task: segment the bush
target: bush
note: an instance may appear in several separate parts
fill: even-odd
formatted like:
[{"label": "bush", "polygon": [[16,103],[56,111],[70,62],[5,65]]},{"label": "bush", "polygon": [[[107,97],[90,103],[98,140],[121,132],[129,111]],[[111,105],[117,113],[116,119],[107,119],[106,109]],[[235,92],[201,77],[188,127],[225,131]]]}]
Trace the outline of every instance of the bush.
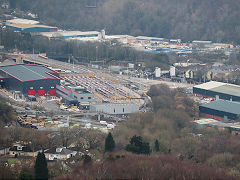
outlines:
[{"label": "bush", "polygon": [[130,142],[131,143],[127,145],[125,149],[127,150],[125,151],[129,151],[136,154],[150,154],[151,152],[150,147],[148,142],[145,142],[143,141],[141,136],[137,136],[135,135],[131,138]]}]

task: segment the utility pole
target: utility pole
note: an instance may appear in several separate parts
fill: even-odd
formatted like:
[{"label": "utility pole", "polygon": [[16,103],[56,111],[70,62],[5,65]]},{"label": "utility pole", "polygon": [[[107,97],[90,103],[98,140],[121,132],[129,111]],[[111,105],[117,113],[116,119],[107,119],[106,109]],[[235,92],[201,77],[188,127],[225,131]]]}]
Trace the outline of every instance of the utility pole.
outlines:
[{"label": "utility pole", "polygon": [[73,62],[73,72],[74,70],[74,60]]},{"label": "utility pole", "polygon": [[96,46],[96,62],[98,58],[98,46]]},{"label": "utility pole", "polygon": [[69,124],[69,120],[70,118],[68,114],[67,121],[68,127],[68,129],[70,125]]},{"label": "utility pole", "polygon": [[70,57],[69,55],[68,62],[70,65]]}]

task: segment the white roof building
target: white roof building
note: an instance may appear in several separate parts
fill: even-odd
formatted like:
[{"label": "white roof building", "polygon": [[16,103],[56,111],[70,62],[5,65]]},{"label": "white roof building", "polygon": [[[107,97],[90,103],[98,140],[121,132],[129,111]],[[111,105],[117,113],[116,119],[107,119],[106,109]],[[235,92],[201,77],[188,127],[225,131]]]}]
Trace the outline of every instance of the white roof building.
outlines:
[{"label": "white roof building", "polygon": [[19,18],[13,18],[15,19],[7,20],[6,23],[9,24],[33,24],[31,25],[39,24],[39,21],[32,20]]}]

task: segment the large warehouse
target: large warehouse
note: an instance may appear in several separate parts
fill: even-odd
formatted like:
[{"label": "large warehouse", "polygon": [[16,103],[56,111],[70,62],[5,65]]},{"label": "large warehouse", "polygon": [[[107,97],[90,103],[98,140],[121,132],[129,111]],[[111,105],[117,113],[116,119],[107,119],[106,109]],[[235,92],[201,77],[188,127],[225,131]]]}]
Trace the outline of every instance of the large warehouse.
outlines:
[{"label": "large warehouse", "polygon": [[44,32],[40,33],[41,35],[49,38],[50,39],[65,38],[63,39],[79,38],[85,38],[94,37],[98,37],[100,36],[100,32],[94,31],[83,32],[81,31],[59,31],[57,32]]},{"label": "large warehouse", "polygon": [[57,27],[53,27],[44,25],[34,24],[10,24],[6,25],[7,28],[16,31],[28,33],[35,32],[53,32],[57,31]]},{"label": "large warehouse", "polygon": [[211,82],[204,83],[193,87],[193,94],[196,96],[203,97],[207,97],[214,98],[218,99],[218,98],[227,100],[238,101],[240,102],[240,86],[232,84],[222,83],[223,82],[209,81]]},{"label": "large warehouse", "polygon": [[47,95],[52,96],[56,96],[56,84],[60,84],[60,78],[58,77],[58,73],[44,66],[25,64],[14,64],[16,65],[12,65],[0,66],[0,79],[2,86],[9,90],[19,91],[23,93],[21,94],[27,95],[36,96],[43,96]]},{"label": "large warehouse", "polygon": [[137,112],[139,111],[139,106],[137,104],[129,103],[103,103],[101,104],[91,104],[90,107],[90,111],[93,112],[100,112],[113,115],[124,115]]},{"label": "large warehouse", "polygon": [[207,103],[203,104],[199,106],[200,116],[203,116],[209,118],[220,120],[226,120],[224,121],[233,120],[237,120],[239,115],[240,115],[240,103],[238,102],[229,101],[225,100],[217,100]]}]

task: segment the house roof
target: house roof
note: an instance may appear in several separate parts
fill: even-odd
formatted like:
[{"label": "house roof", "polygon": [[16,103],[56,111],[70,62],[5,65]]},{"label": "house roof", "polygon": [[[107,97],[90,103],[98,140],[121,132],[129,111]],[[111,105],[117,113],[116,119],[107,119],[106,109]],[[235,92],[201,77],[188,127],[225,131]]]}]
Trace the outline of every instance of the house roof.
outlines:
[{"label": "house roof", "polygon": [[57,147],[52,147],[54,148],[51,148],[45,151],[45,153],[52,154],[58,154],[65,155],[73,153],[74,151],[68,149],[64,147],[59,147],[62,148],[61,152],[56,152]]},{"label": "house roof", "polygon": [[66,155],[69,154],[70,154],[74,151],[67,149],[63,148],[60,154]]},{"label": "house roof", "polygon": [[27,81],[45,79],[55,79],[56,77],[50,74],[53,73],[54,73],[54,71],[46,67],[37,65],[18,64],[16,64],[14,65],[12,65],[0,66],[0,71],[2,71],[15,78],[21,81]]},{"label": "house roof", "polygon": [[202,104],[199,106],[203,107],[216,110],[224,112],[226,112],[239,115],[240,113],[240,104],[239,102],[223,100],[215,100],[217,101],[212,101],[208,103]]},{"label": "house roof", "polygon": [[[24,146],[23,145],[21,149],[18,149],[18,146],[14,146],[9,149],[11,151],[26,152],[34,152],[30,146],[28,145]],[[36,147],[35,152],[41,150],[41,148],[37,148]]]}]

